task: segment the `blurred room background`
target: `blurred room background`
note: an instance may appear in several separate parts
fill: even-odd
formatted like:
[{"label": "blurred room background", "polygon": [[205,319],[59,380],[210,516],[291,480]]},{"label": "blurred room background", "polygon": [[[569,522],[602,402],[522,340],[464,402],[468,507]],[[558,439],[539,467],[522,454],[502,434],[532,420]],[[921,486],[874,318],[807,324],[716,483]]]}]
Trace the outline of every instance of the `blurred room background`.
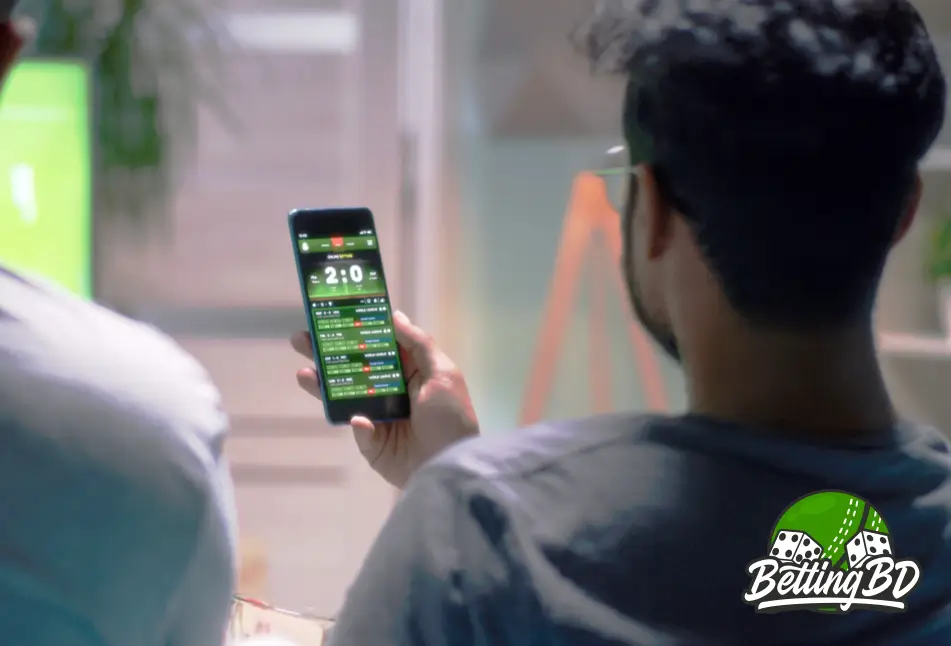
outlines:
[{"label": "blurred room background", "polygon": [[[617,290],[615,269],[595,234],[587,261],[571,266],[559,252],[567,216],[591,206],[577,195],[579,172],[602,168],[606,151],[620,144],[620,87],[615,79],[593,78],[566,38],[591,2],[576,0],[174,0],[30,0],[21,11],[39,21],[38,37],[0,102],[0,106],[0,261],[32,270],[166,331],[203,362],[220,388],[234,427],[229,449],[237,489],[244,557],[242,591],[288,607],[332,615],[395,497],[363,464],[346,431],[325,426],[320,406],[297,390],[294,375],[301,363],[285,341],[290,332],[306,325],[284,216],[295,206],[367,205],[376,213],[394,303],[435,335],[466,373],[485,432],[509,432],[523,420],[579,416],[598,410],[682,409],[683,389],[676,368],[632,343],[627,305]],[[926,201],[914,230],[893,256],[878,306],[881,349],[895,398],[906,416],[951,430],[951,342],[946,324],[951,318],[951,129],[925,163]],[[951,5],[944,0],[919,0],[947,67],[951,67]]]}]

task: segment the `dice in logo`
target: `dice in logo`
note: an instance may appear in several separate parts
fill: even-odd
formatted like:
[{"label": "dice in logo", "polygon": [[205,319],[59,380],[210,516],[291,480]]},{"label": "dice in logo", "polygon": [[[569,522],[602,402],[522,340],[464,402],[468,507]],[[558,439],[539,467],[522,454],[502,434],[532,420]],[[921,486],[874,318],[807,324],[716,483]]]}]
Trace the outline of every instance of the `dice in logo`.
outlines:
[{"label": "dice in logo", "polygon": [[858,532],[846,545],[850,568],[860,567],[866,560],[874,557],[891,554],[891,549],[890,542],[886,534],[878,532],[866,531]]},{"label": "dice in logo", "polygon": [[887,535],[879,532],[867,531],[863,531],[862,534],[868,556],[873,557],[885,555],[891,555],[891,549],[890,542]]},{"label": "dice in logo", "polygon": [[793,559],[795,563],[799,563],[817,560],[821,555],[823,550],[822,546],[807,534],[803,534],[798,547],[794,555]]},{"label": "dice in logo", "polygon": [[868,554],[861,533],[857,533],[846,545],[846,550],[848,558],[849,568],[855,568],[860,567],[867,558]]},{"label": "dice in logo", "polygon": [[777,536],[770,550],[770,556],[783,561],[792,561],[800,544],[801,540],[805,534],[797,531],[780,531]]}]

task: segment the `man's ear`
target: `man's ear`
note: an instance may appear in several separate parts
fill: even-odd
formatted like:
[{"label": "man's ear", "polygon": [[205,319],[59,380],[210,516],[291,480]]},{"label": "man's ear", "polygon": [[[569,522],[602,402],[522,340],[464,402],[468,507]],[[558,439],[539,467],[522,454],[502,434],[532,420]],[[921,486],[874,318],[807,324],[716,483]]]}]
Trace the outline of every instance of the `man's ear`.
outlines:
[{"label": "man's ear", "polygon": [[912,225],[919,209],[923,193],[923,184],[920,172],[916,171],[915,181],[913,189],[907,201],[894,235],[892,245],[896,245],[905,237]]},{"label": "man's ear", "polygon": [[673,230],[673,211],[671,207],[665,200],[659,187],[654,169],[650,164],[640,164],[634,170],[637,176],[638,190],[637,215],[642,221],[637,234],[643,236],[648,260],[654,260],[662,256],[669,246]]}]

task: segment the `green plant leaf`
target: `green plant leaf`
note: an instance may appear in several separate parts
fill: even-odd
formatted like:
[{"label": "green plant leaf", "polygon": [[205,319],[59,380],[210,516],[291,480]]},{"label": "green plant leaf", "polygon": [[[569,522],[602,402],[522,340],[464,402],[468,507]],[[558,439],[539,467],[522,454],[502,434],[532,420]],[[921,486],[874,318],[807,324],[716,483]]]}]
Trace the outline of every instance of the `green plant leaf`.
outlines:
[{"label": "green plant leaf", "polygon": [[223,97],[220,83],[224,49],[233,46],[216,26],[222,6],[213,0],[24,0],[19,11],[37,21],[38,33],[27,51],[28,55],[86,60],[94,73],[96,156],[95,188],[98,214],[143,225],[163,224],[183,161],[192,158],[198,137],[199,111],[207,109],[233,131],[238,123]]},{"label": "green plant leaf", "polygon": [[951,278],[951,217],[942,214],[932,225],[929,238],[929,243],[926,255],[926,270],[931,279],[937,281],[947,278]]}]

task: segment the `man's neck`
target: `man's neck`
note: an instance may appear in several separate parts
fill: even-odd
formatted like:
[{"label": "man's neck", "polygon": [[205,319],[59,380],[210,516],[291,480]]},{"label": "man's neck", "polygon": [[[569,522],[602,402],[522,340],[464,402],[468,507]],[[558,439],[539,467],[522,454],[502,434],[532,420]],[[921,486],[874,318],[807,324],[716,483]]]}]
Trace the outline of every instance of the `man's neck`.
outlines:
[{"label": "man's neck", "polygon": [[876,354],[871,327],[808,335],[769,331],[763,332],[749,330],[695,346],[688,364],[685,358],[691,412],[746,424],[793,433],[854,435],[878,431],[891,427],[896,421],[896,415],[885,386]]}]

